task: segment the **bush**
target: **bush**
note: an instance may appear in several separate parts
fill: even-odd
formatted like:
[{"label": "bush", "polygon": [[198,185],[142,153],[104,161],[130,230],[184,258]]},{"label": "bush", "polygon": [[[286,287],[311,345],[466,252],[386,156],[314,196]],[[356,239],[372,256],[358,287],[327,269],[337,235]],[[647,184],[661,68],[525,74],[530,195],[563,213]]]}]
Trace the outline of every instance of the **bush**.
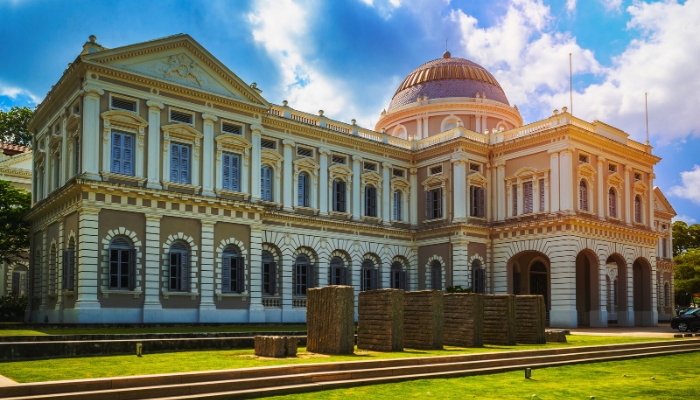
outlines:
[{"label": "bush", "polygon": [[456,285],[458,286],[449,286],[446,288],[446,292],[449,293],[472,293],[473,291],[471,287],[465,289],[460,285]]},{"label": "bush", "polygon": [[28,298],[25,296],[15,296],[12,292],[8,295],[4,296],[0,296],[0,321],[7,322],[18,322],[23,321],[28,302]]}]

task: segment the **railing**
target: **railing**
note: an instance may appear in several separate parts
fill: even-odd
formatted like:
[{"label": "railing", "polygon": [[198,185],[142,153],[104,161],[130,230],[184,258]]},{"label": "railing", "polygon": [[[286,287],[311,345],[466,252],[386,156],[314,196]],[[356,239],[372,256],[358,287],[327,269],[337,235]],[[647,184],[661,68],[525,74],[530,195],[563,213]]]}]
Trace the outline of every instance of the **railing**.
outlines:
[{"label": "railing", "polygon": [[279,298],[269,298],[263,297],[262,299],[262,303],[264,307],[268,307],[279,308],[281,307],[281,299]]},{"label": "railing", "polygon": [[308,124],[317,126],[318,124],[317,120],[304,116],[295,114],[291,114],[291,119],[292,119],[296,121]]},{"label": "railing", "polygon": [[294,307],[305,308],[306,306],[306,298],[296,298],[292,300],[292,306]]},{"label": "railing", "polygon": [[518,138],[529,135],[536,132],[550,128],[552,125],[551,120],[543,123],[539,122],[531,124],[504,132],[503,135],[504,140],[510,140]]},{"label": "railing", "polygon": [[345,128],[339,125],[331,124],[327,124],[327,128],[338,132],[349,134],[351,133],[351,130],[349,128]]}]

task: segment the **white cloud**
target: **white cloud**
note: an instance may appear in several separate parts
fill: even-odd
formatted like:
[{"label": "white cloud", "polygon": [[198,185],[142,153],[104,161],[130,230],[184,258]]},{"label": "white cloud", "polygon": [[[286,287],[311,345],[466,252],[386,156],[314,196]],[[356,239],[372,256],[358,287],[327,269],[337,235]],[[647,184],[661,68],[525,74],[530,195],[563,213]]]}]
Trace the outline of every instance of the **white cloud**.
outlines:
[{"label": "white cloud", "polygon": [[566,6],[567,12],[569,12],[570,13],[575,11],[577,3],[577,0],[567,0],[566,2]]},{"label": "white cloud", "polygon": [[42,100],[29,91],[29,90],[12,86],[6,85],[0,82],[0,97],[8,97],[13,100],[15,100],[19,97],[25,97],[29,99],[32,103],[37,104]]},{"label": "white cloud", "polygon": [[622,0],[600,0],[604,7],[609,11],[615,10],[620,11],[622,3]]},{"label": "white cloud", "polygon": [[688,215],[679,215],[681,216],[677,216],[672,219],[672,222],[678,221],[682,221],[686,223],[687,224],[693,224],[697,222],[697,221],[695,218],[687,216]]},{"label": "white cloud", "polygon": [[691,171],[685,171],[680,173],[682,184],[681,186],[674,186],[669,191],[670,195],[682,198],[688,199],[697,204],[700,204],[700,165],[695,165]]}]

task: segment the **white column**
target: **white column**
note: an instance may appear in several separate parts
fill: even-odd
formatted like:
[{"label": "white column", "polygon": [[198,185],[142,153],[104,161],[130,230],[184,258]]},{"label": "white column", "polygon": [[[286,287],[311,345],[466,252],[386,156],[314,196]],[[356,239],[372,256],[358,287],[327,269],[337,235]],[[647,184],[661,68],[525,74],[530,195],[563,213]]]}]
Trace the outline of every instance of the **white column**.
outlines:
[{"label": "white column", "polygon": [[[83,150],[81,154],[82,161],[81,165],[84,178],[94,180],[101,180],[99,173],[100,140],[101,136],[99,127],[100,125],[100,96],[104,94],[103,90],[88,86],[84,88],[85,95],[83,101],[83,127],[82,144]],[[102,157],[110,157],[110,154],[103,154]],[[49,154],[47,148],[47,156]]]},{"label": "white column", "polygon": [[485,189],[485,216],[488,222],[490,222],[494,219],[492,215],[494,208],[491,201],[493,194],[494,186],[491,184],[496,180],[493,176],[496,171],[491,169],[490,164],[485,165],[485,176],[487,181]]},{"label": "white column", "polygon": [[283,187],[284,191],[283,202],[283,208],[288,211],[293,211],[293,147],[295,146],[295,142],[286,138],[283,142],[284,148],[283,153],[284,159],[283,174],[284,178]]},{"label": "white column", "polygon": [[44,163],[45,167],[43,173],[44,171],[44,187],[43,198],[47,198],[49,194],[53,189],[52,185],[51,172],[53,164],[53,154],[49,146],[51,132],[49,132],[45,139],[45,150],[46,148]]},{"label": "white column", "polygon": [[330,150],[326,148],[320,148],[319,151],[320,163],[319,182],[317,186],[319,189],[319,202],[320,200],[319,209],[321,215],[328,215],[329,206],[328,196],[329,190],[328,167],[328,159],[330,154]]},{"label": "white column", "polygon": [[381,208],[383,223],[385,225],[389,225],[392,218],[391,199],[391,168],[392,168],[391,164],[383,163],[382,174],[382,204]]},{"label": "white column", "polygon": [[424,117],[423,119],[423,123],[422,138],[427,138],[429,135],[429,117]]},{"label": "white column", "polygon": [[215,261],[214,246],[214,232],[215,220],[201,220],[201,231],[200,276],[200,284],[201,300],[199,306],[199,322],[218,322],[216,309],[214,301],[214,293],[216,285],[214,270]]},{"label": "white column", "polygon": [[467,174],[467,166],[468,160],[465,154],[453,154],[452,158],[454,175],[453,207],[454,207],[454,222],[466,221],[468,213],[468,205]]},{"label": "white column", "polygon": [[652,229],[654,228],[654,190],[653,181],[656,175],[652,172],[649,176],[649,195],[647,207],[648,218],[647,219],[647,226]]},{"label": "white column", "polygon": [[410,168],[409,173],[410,173],[409,180],[410,185],[409,208],[409,221],[412,226],[416,226],[418,223],[418,206],[417,202],[418,196],[417,170],[416,168],[415,168]]},{"label": "white column", "polygon": [[631,221],[631,215],[630,211],[631,207],[630,208],[631,202],[631,186],[630,181],[631,183],[630,175],[632,171],[630,166],[626,165],[624,169],[624,209],[625,223],[630,225]]},{"label": "white column", "polygon": [[541,211],[547,211],[550,209],[550,205],[549,201],[550,197],[549,193],[551,189],[550,190],[549,181],[549,173],[545,172],[543,180],[544,182],[544,186],[540,189],[545,191],[544,192],[544,210]]},{"label": "white column", "polygon": [[559,190],[560,196],[560,207],[562,211],[573,211],[573,195],[574,197],[573,179],[572,150],[568,149],[560,152],[560,168],[559,172],[560,178],[560,186]]},{"label": "white column", "polygon": [[161,110],[165,107],[162,103],[152,100],[146,102],[149,108],[148,119],[148,150],[147,179],[146,187],[153,189],[161,189],[160,176],[161,154],[161,141],[160,122]]},{"label": "white column", "polygon": [[[203,126],[203,154],[202,195],[206,196],[215,197],[214,186],[214,169],[215,153],[214,128],[214,123],[218,121],[218,117],[206,113],[202,115],[204,121]],[[244,175],[248,172],[241,167],[240,175]]]},{"label": "white column", "polygon": [[353,176],[352,185],[353,183],[352,193],[353,197],[352,202],[352,211],[354,220],[361,220],[361,206],[362,202],[361,183],[362,158],[357,156],[353,156]]},{"label": "white column", "polygon": [[476,124],[475,128],[478,133],[482,133],[481,126],[481,115],[477,115],[479,114],[475,115],[476,121],[475,126]]},{"label": "white column", "polygon": [[[264,307],[262,303],[262,251],[263,233],[261,225],[251,225],[250,254],[248,265],[250,277],[250,299],[249,322],[254,323],[261,323],[265,322],[265,316]],[[278,287],[284,281],[278,280]]]},{"label": "white column", "polygon": [[591,327],[607,327],[608,316],[607,309],[607,287],[606,280],[607,272],[606,259],[604,258],[598,260],[598,276],[599,278],[597,283],[599,288],[599,305],[598,310],[591,309],[591,316],[590,321]]},{"label": "white column", "polygon": [[605,200],[606,196],[605,185],[605,180],[603,173],[603,166],[605,159],[601,157],[598,157],[598,173],[597,179],[598,183],[597,188],[597,208],[597,212],[599,219],[605,219],[605,211],[606,207]]},{"label": "white column", "polygon": [[100,209],[96,207],[83,206],[78,217],[78,259],[77,264],[79,267],[77,272],[78,278],[78,282],[75,306],[77,313],[77,323],[98,322],[98,312],[93,310],[100,308],[100,304],[97,298],[98,290],[98,286],[100,282],[98,267],[100,263],[99,239],[98,226]]},{"label": "white column", "polygon": [[505,205],[506,199],[505,178],[505,166],[503,163],[497,165],[497,178],[494,186],[498,188],[497,191],[496,202],[497,200],[497,220],[504,220],[506,215],[506,210]]},{"label": "white column", "polygon": [[578,322],[576,306],[576,255],[574,250],[567,250],[556,252],[557,256],[552,258],[550,268],[551,274],[551,302],[550,321],[551,327],[562,328],[573,328],[577,327]]},{"label": "white column", "polygon": [[551,170],[550,179],[550,211],[554,213],[560,211],[559,194],[560,191],[559,186],[559,154],[556,152],[550,154],[550,172]]},{"label": "white column", "polygon": [[67,140],[67,132],[66,130],[67,118],[63,117],[61,121],[61,131],[62,139],[61,148],[60,155],[61,153],[60,178],[60,185],[64,185],[67,180],[68,170],[70,163],[69,159],[72,158],[69,155]]},{"label": "white column", "polygon": [[480,132],[483,133],[488,129],[487,124],[487,118],[484,114],[481,119],[482,124]]},{"label": "white column", "polygon": [[418,140],[422,139],[422,117],[421,119],[420,117],[416,119],[416,125],[417,129],[416,134],[416,139]]},{"label": "white column", "polygon": [[145,254],[144,261],[145,272],[144,295],[144,306],[143,323],[163,322],[162,307],[159,296],[160,292],[161,248],[160,243],[160,223],[162,216],[158,214],[146,213],[146,229],[144,247]]},{"label": "white column", "polygon": [[251,175],[252,185],[251,196],[253,201],[256,202],[261,199],[261,169],[262,165],[261,160],[261,136],[265,129],[260,124],[255,124],[251,126],[252,133],[251,138],[252,138],[251,161]]}]

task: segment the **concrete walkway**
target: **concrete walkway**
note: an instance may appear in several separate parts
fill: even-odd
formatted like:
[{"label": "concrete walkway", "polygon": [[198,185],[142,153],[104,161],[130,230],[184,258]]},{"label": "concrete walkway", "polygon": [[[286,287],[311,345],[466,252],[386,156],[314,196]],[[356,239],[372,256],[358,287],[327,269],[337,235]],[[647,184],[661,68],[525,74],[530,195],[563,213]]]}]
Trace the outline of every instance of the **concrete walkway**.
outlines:
[{"label": "concrete walkway", "polygon": [[610,326],[606,328],[576,328],[570,329],[571,334],[597,336],[622,336],[639,337],[662,338],[672,338],[679,333],[678,331],[671,329],[667,322],[663,324],[655,327],[626,327]]},{"label": "concrete walkway", "polygon": [[18,383],[2,375],[0,375],[0,387],[14,386],[19,385]]}]

